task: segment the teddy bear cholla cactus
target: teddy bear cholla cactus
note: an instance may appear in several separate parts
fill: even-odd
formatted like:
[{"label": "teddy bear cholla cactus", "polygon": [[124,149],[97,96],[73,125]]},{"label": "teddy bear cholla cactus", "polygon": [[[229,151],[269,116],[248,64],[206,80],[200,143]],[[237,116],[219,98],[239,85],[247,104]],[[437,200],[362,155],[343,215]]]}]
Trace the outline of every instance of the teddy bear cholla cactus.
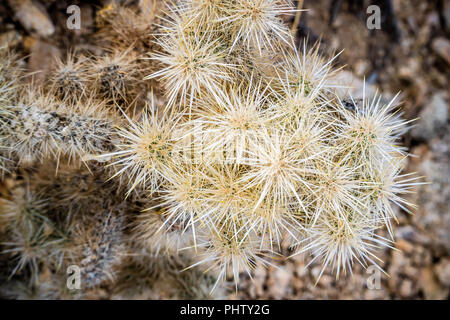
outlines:
[{"label": "teddy bear cholla cactus", "polygon": [[16,57],[8,51],[6,47],[0,47],[0,177],[11,164],[7,156],[8,148],[4,141],[5,135],[4,129],[6,126],[5,121],[6,117],[10,116],[10,112],[5,108],[14,98],[16,96],[17,82],[19,75],[19,70],[16,64]]},{"label": "teddy bear cholla cactus", "polygon": [[20,272],[29,267],[31,281],[36,281],[38,273],[40,262],[45,257],[48,263],[53,264],[57,266],[64,254],[62,248],[62,244],[66,241],[66,236],[48,214],[48,208],[47,199],[35,193],[31,190],[29,185],[19,185],[12,190],[10,199],[0,199],[0,211],[1,209],[0,221],[3,227],[1,231],[9,235],[7,241],[0,243],[3,247],[2,254],[7,254],[10,258],[10,277]]},{"label": "teddy bear cholla cactus", "polygon": [[[158,202],[155,206],[167,211],[167,225],[176,221],[193,232],[193,247],[203,252],[199,256],[219,271],[219,279],[225,277],[230,269],[237,282],[240,270],[250,272],[252,267],[279,246],[284,235],[290,237],[297,253],[308,251],[323,260],[323,272],[329,264],[339,273],[350,268],[355,260],[364,264],[376,264],[375,248],[390,246],[391,240],[377,235],[377,230],[386,225],[392,236],[391,219],[395,219],[391,203],[395,203],[406,209],[411,205],[400,197],[418,183],[415,177],[400,174],[407,152],[397,143],[407,124],[394,112],[393,101],[386,105],[377,97],[357,103],[353,101],[354,110],[347,110],[333,91],[331,61],[325,62],[317,54],[317,50],[298,52],[279,15],[292,12],[288,2],[261,0],[224,1],[185,1],[170,10],[156,39],[161,49],[150,57],[160,64],[160,70],[148,77],[160,79],[165,84],[168,103],[163,117],[144,115],[141,119],[120,130],[124,142],[117,146],[119,151],[107,155],[116,158],[114,165],[120,167],[118,174],[127,174],[130,180],[130,192],[138,185],[145,186]],[[265,63],[259,64],[261,57],[275,57],[268,69]],[[180,106],[186,110],[177,113]]]},{"label": "teddy bear cholla cactus", "polygon": [[3,47],[0,51],[0,124],[0,173],[4,173],[9,168],[19,164],[32,164],[37,160],[43,161],[66,156],[71,160],[82,160],[88,158],[92,155],[111,150],[115,132],[114,125],[120,120],[109,107],[110,100],[105,99],[101,100],[96,96],[98,85],[87,83],[90,78],[82,61],[75,61],[74,56],[69,54],[65,63],[57,61],[57,69],[50,77],[44,88],[38,88],[34,85],[24,84],[20,79],[25,77],[17,67],[19,61]]},{"label": "teddy bear cholla cactus", "polygon": [[23,101],[5,106],[2,120],[5,124],[2,129],[4,145],[8,148],[10,154],[9,159],[15,159],[21,163],[29,163],[37,159],[41,160],[47,157],[52,158],[67,155],[71,158],[81,158],[111,149],[110,140],[113,124],[110,117],[106,116],[101,103],[92,101],[84,101],[74,105],[68,105],[43,94],[37,94],[33,89]]},{"label": "teddy bear cholla cactus", "polygon": [[111,2],[97,12],[96,17],[96,25],[99,30],[96,37],[100,42],[104,42],[106,47],[110,47],[124,51],[131,47],[138,52],[143,52],[152,46],[152,40],[154,35],[155,23],[159,9],[163,7],[158,0],[140,0],[137,7],[132,7],[128,1],[123,5],[116,2]]},{"label": "teddy bear cholla cactus", "polygon": [[259,59],[273,57],[275,51],[281,47],[289,44],[291,40],[288,29],[283,23],[279,15],[290,13],[294,11],[288,4],[283,1],[262,0],[240,1],[182,1],[176,6],[168,9],[169,13],[165,17],[155,40],[162,50],[154,54],[149,58],[162,64],[162,69],[150,75],[146,79],[158,78],[162,81],[168,93],[168,104],[172,105],[176,98],[181,102],[185,103],[188,95],[191,102],[199,92],[206,88],[212,94],[219,91],[222,83],[232,81],[233,76],[237,79],[256,68],[256,63]]},{"label": "teddy bear cholla cactus", "polygon": [[[1,258],[6,257],[8,267],[3,269],[11,279],[3,282],[0,291],[2,297],[25,299],[93,299],[105,298],[102,294],[103,290],[98,291],[99,286],[106,288],[114,299],[133,298],[171,298],[211,298],[210,292],[215,283],[215,278],[210,275],[205,275],[199,270],[193,269],[180,273],[180,269],[191,263],[190,252],[184,252],[181,257],[174,256],[176,251],[165,249],[164,239],[158,238],[161,254],[154,247],[155,243],[147,243],[138,238],[138,229],[129,234],[124,231],[125,224],[124,217],[129,219],[138,213],[135,202],[129,198],[123,202],[124,194],[113,181],[105,181],[107,175],[101,167],[90,167],[91,172],[84,166],[78,167],[62,162],[55,178],[55,162],[48,162],[26,178],[28,182],[9,188],[12,195],[0,200],[0,218],[2,239],[8,240],[0,243]],[[66,271],[68,266],[79,266],[81,273],[81,290],[72,290],[68,288]],[[158,219],[159,213],[146,211],[141,222],[150,222],[149,216]],[[141,219],[136,219],[136,225],[140,226]],[[74,210],[68,213],[67,208]],[[166,234],[170,236],[170,229]],[[216,297],[220,290],[216,290]]]},{"label": "teddy bear cholla cactus", "polygon": [[[240,271],[250,272],[256,263],[270,263],[269,257],[276,252],[284,238],[288,237],[298,253],[307,251],[324,261],[322,273],[330,263],[338,272],[347,271],[355,260],[364,264],[377,262],[374,253],[376,248],[390,245],[391,241],[376,234],[385,224],[392,236],[391,220],[395,218],[392,201],[408,211],[409,204],[400,197],[416,184],[415,177],[400,174],[407,154],[396,142],[408,125],[394,111],[393,102],[386,105],[376,98],[359,102],[351,101],[352,111],[334,93],[332,62],[322,60],[315,49],[298,52],[280,15],[294,12],[290,2],[267,0],[188,0],[179,2],[160,18],[150,48],[157,48],[150,55],[151,69],[157,69],[147,77],[165,89],[165,103],[156,102],[144,109],[140,118],[123,111],[125,124],[105,110],[125,109],[138,84],[135,73],[144,70],[134,55],[124,55],[129,48],[120,48],[112,54],[96,59],[106,66],[117,57],[122,66],[113,81],[108,83],[93,75],[89,61],[75,60],[60,66],[51,82],[59,85],[59,76],[83,91],[78,100],[71,91],[57,90],[53,84],[45,94],[33,89],[30,99],[9,98],[1,86],[0,117],[0,153],[9,162],[22,164],[37,159],[85,160],[94,158],[103,162],[86,162],[91,170],[107,161],[114,171],[110,183],[118,183],[114,189],[85,178],[88,189],[76,191],[76,172],[68,168],[60,168],[64,189],[52,191],[51,178],[32,179],[35,189],[51,197],[52,212],[60,212],[66,203],[71,209],[63,224],[72,235],[75,216],[98,213],[99,225],[111,226],[93,238],[89,228],[80,230],[87,238],[74,249],[72,240],[56,252],[73,253],[60,261],[83,261],[89,285],[103,284],[123,261],[121,248],[122,226],[108,225],[110,214],[120,208],[131,222],[131,238],[125,245],[136,251],[173,254],[182,249],[193,249],[198,261],[186,260],[190,268],[205,265],[207,270],[216,270],[219,281],[231,273],[237,282]],[[116,31],[111,42],[126,43]],[[134,206],[148,208],[136,217]],[[121,183],[128,181],[128,192],[121,192]],[[107,270],[96,272],[104,261]],[[111,204],[106,208],[98,207],[98,202]],[[120,191],[111,196],[108,192],[115,189]],[[107,90],[98,90],[102,82]]]}]

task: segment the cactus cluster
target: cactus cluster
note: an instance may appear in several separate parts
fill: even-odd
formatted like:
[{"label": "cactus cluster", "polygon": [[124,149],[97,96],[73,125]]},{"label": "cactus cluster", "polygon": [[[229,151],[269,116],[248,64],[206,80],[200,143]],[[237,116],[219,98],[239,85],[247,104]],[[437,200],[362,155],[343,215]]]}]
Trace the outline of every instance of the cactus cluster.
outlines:
[{"label": "cactus cluster", "polygon": [[[3,290],[4,295],[18,297],[68,298],[95,297],[95,288],[106,287],[114,298],[204,298],[225,295],[219,287],[233,277],[237,288],[240,272],[250,273],[257,264],[273,264],[272,257],[280,251],[282,241],[289,241],[294,255],[306,252],[323,261],[322,273],[329,265],[337,274],[350,271],[354,262],[377,265],[376,249],[392,246],[396,205],[409,212],[411,205],[401,197],[419,183],[416,177],[402,172],[408,153],[400,144],[400,138],[408,128],[393,100],[387,104],[378,96],[355,101],[350,97],[343,101],[336,93],[334,58],[325,61],[319,54],[317,46],[307,50],[306,43],[297,45],[284,18],[296,12],[289,0],[182,0],[166,5],[153,1],[141,1],[139,9],[110,4],[97,13],[98,35],[106,47],[104,55],[91,57],[70,53],[39,88],[21,84],[14,58],[5,49],[0,56],[0,168],[6,189],[0,204],[0,244],[7,258],[17,261]],[[65,286],[65,268],[70,265],[80,266],[83,291],[72,293]],[[386,227],[390,235],[384,238],[380,230]]]}]

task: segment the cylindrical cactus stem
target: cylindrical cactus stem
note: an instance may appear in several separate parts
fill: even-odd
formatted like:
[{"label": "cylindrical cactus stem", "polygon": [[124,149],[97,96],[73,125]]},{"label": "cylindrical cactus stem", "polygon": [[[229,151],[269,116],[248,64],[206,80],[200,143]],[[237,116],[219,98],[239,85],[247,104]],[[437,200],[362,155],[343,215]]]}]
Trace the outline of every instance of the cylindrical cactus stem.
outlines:
[{"label": "cylindrical cactus stem", "polygon": [[124,250],[123,218],[120,208],[112,208],[109,210],[102,212],[96,218],[92,228],[87,228],[81,232],[81,236],[80,253],[77,259],[80,264],[81,269],[82,283],[83,288],[92,288],[97,286],[108,280],[114,279],[115,267],[120,265]]},{"label": "cylindrical cactus stem", "polygon": [[101,111],[103,104],[93,101],[87,101],[82,105],[71,106],[56,103],[47,98],[39,97],[29,102],[5,107],[4,112],[0,114],[0,122],[3,124],[0,133],[3,149],[7,148],[8,158],[20,164],[24,164],[50,157],[58,158],[63,154],[71,160],[86,160],[95,155],[113,150],[112,141],[115,135],[114,121],[108,115]]}]

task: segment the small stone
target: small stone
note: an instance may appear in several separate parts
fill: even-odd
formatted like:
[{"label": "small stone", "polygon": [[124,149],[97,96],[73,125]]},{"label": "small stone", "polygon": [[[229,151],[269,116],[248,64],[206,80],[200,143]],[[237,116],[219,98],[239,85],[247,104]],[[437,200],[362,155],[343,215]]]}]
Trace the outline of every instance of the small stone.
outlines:
[{"label": "small stone", "polygon": [[316,266],[311,269],[311,274],[313,275],[314,279],[318,279],[319,276],[322,268],[320,266]]},{"label": "small stone", "polygon": [[434,28],[439,28],[440,26],[440,20],[438,12],[434,11],[429,14],[428,15],[426,19],[426,23],[429,27]]},{"label": "small stone", "polygon": [[441,283],[448,287],[450,287],[450,259],[445,259],[441,261],[435,266],[435,271],[438,278]]},{"label": "small stone", "polygon": [[318,283],[319,284],[325,288],[331,287],[330,286],[334,280],[334,277],[333,277],[329,275],[323,274]]},{"label": "small stone", "polygon": [[342,70],[329,79],[330,84],[339,85],[336,89],[336,94],[340,97],[338,98],[344,99],[350,95],[355,99],[362,99],[364,90],[365,90],[365,98],[369,98],[374,96],[376,92],[376,87],[367,83],[364,86],[364,81],[351,72],[346,70]]},{"label": "small stone", "polygon": [[57,60],[56,59],[61,57],[61,53],[58,48],[50,44],[38,40],[33,43],[29,60],[28,64],[30,72],[36,72],[33,76],[34,80],[38,81],[43,81],[47,76],[49,71],[53,70],[55,66]]},{"label": "small stone", "polygon": [[290,269],[286,266],[281,266],[271,273],[271,274],[267,285],[271,296],[274,299],[281,299],[286,296],[292,277],[292,273]]},{"label": "small stone", "polygon": [[402,240],[397,241],[396,246],[397,248],[403,252],[407,253],[411,253],[412,252],[414,248],[413,244],[407,241],[402,239]]},{"label": "small stone", "polygon": [[389,296],[388,292],[386,292],[386,290],[382,288],[383,289],[366,290],[364,293],[364,299],[367,300],[376,300],[387,299]]},{"label": "small stone", "polygon": [[434,39],[431,45],[433,50],[437,54],[449,64],[450,64],[450,43],[447,39],[443,38],[438,38]]},{"label": "small stone", "polygon": [[406,63],[401,65],[398,70],[398,75],[400,78],[412,80],[413,78],[415,81],[415,76],[420,68],[420,64],[417,58],[411,58],[406,61]]},{"label": "small stone", "polygon": [[262,296],[264,293],[264,286],[266,278],[267,272],[266,268],[262,265],[258,265],[255,269],[253,273],[253,284],[251,287],[253,288],[253,292],[251,293],[255,296],[253,298],[257,296]]},{"label": "small stone", "polygon": [[[413,226],[409,225],[408,226],[404,226],[398,227],[395,231],[395,238],[401,240],[405,240],[409,242],[408,247],[413,245],[410,243],[419,243],[424,244],[429,242],[429,239],[425,236],[419,233]],[[407,250],[408,252],[411,250]]]},{"label": "small stone", "polygon": [[392,259],[389,272],[387,273],[392,274],[396,273],[407,264],[407,260],[405,256],[404,252],[395,250],[396,251],[392,251]]},{"label": "small stone", "polygon": [[408,298],[412,296],[414,292],[413,289],[413,283],[411,280],[407,279],[403,281],[402,280],[399,290],[400,295],[404,298]]},{"label": "small stone", "polygon": [[305,264],[298,264],[296,267],[296,273],[297,273],[299,277],[305,277],[307,276],[309,271]]},{"label": "small stone", "polygon": [[446,299],[448,295],[448,288],[445,288],[439,284],[436,277],[433,272],[430,266],[423,269],[421,275],[420,280],[419,280],[422,286],[425,298],[428,299],[437,300]]},{"label": "small stone", "polygon": [[298,277],[294,277],[292,285],[295,289],[299,290],[303,289],[304,285],[304,280],[303,282],[302,278]]},{"label": "small stone", "polygon": [[416,266],[408,265],[404,267],[402,271],[406,277],[413,279],[417,279],[420,275],[420,268],[419,270]]},{"label": "small stone", "polygon": [[369,61],[360,59],[356,62],[354,67],[355,73],[358,77],[364,77],[367,73],[370,67],[368,62]]},{"label": "small stone", "polygon": [[22,40],[21,34],[14,30],[11,30],[4,33],[0,34],[0,47],[13,47],[20,43]]},{"label": "small stone", "polygon": [[15,13],[15,17],[18,19],[25,29],[31,33],[36,32],[39,36],[44,37],[49,37],[55,32],[55,28],[44,6],[36,2],[29,0],[8,0],[11,6]]},{"label": "small stone", "polygon": [[30,52],[37,42],[38,41],[34,38],[29,36],[25,36],[23,42],[23,46],[25,51]]},{"label": "small stone", "polygon": [[447,103],[445,99],[445,94],[442,92],[438,92],[431,98],[430,103],[425,105],[419,116],[419,120],[415,127],[413,128],[411,133],[413,137],[421,139],[429,140],[436,136],[439,132],[445,130],[447,122],[448,112]]}]

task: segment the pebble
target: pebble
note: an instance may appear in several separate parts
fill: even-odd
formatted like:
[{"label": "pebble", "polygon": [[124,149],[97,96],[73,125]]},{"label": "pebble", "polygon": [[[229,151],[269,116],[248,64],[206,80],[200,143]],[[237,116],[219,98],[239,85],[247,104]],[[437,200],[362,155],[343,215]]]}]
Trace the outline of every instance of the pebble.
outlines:
[{"label": "pebble", "polygon": [[425,298],[428,299],[446,299],[448,295],[448,288],[445,288],[439,284],[432,270],[431,266],[430,266],[423,269],[419,281],[421,283]]},{"label": "pebble", "polygon": [[389,296],[389,294],[384,288],[377,290],[366,290],[364,293],[364,299],[367,300],[376,300],[387,299]]},{"label": "pebble", "polygon": [[399,290],[400,295],[404,298],[408,298],[412,296],[414,292],[413,289],[413,283],[411,280],[407,279],[405,279],[405,280],[401,282]]},{"label": "pebble", "polygon": [[447,39],[440,37],[435,39],[434,39],[431,45],[433,50],[437,54],[449,64],[450,64],[450,43]]},{"label": "pebble", "polygon": [[45,38],[50,36],[54,34],[55,28],[44,6],[36,2],[29,0],[8,0],[11,6],[15,13],[15,16],[26,30],[31,33],[36,33],[40,36]]},{"label": "pebble", "polygon": [[[394,270],[397,270],[401,268],[405,265],[407,264],[407,260],[403,252],[399,251],[393,251],[392,254],[392,259],[390,267],[391,268]],[[389,273],[393,273],[393,271],[389,271]],[[398,242],[397,245],[398,247]]]},{"label": "pebble", "polygon": [[401,78],[411,80],[415,80],[415,76],[420,68],[420,63],[418,59],[414,58],[409,58],[406,62],[399,67],[398,72],[398,76]]},{"label": "pebble", "polygon": [[290,269],[286,266],[281,266],[269,275],[271,276],[268,281],[268,288],[270,296],[274,299],[281,299],[287,295],[288,288],[290,287],[290,283],[292,278],[292,273]]},{"label": "pebble", "polygon": [[411,253],[413,250],[414,249],[413,244],[405,240],[402,239],[398,241],[397,240],[396,247],[403,252],[407,253]]},{"label": "pebble", "polygon": [[267,274],[267,271],[265,267],[261,265],[258,265],[254,271],[253,276],[253,284],[252,286],[254,289],[253,295],[254,294],[253,298],[264,294],[264,286]]},{"label": "pebble", "polygon": [[408,246],[409,246],[413,245],[409,242],[415,243],[419,243],[424,244],[429,243],[429,238],[424,235],[420,234],[412,225],[405,225],[407,226],[402,226],[395,229],[395,237],[400,240],[405,240],[408,242]]},{"label": "pebble", "polygon": [[[340,84],[336,89],[336,93],[341,99],[345,99],[350,95],[355,99],[361,99],[363,96],[364,81],[351,72],[346,70],[342,70],[332,77],[329,81],[330,84]],[[376,87],[367,83],[365,85],[365,97],[369,98],[374,96],[376,92]]]},{"label": "pebble", "polygon": [[450,258],[449,260],[448,258],[441,261],[436,265],[435,266],[435,271],[438,278],[440,282],[444,285],[448,287],[450,287]]},{"label": "pebble", "polygon": [[22,40],[21,34],[14,30],[11,30],[0,34],[0,47],[14,47],[18,45]]},{"label": "pebble", "polygon": [[440,131],[445,130],[447,124],[448,112],[447,103],[445,99],[445,92],[438,92],[432,96],[429,103],[425,105],[424,109],[420,112],[419,119],[416,125],[412,130],[411,133],[413,137],[421,139],[430,140],[437,135]]}]

